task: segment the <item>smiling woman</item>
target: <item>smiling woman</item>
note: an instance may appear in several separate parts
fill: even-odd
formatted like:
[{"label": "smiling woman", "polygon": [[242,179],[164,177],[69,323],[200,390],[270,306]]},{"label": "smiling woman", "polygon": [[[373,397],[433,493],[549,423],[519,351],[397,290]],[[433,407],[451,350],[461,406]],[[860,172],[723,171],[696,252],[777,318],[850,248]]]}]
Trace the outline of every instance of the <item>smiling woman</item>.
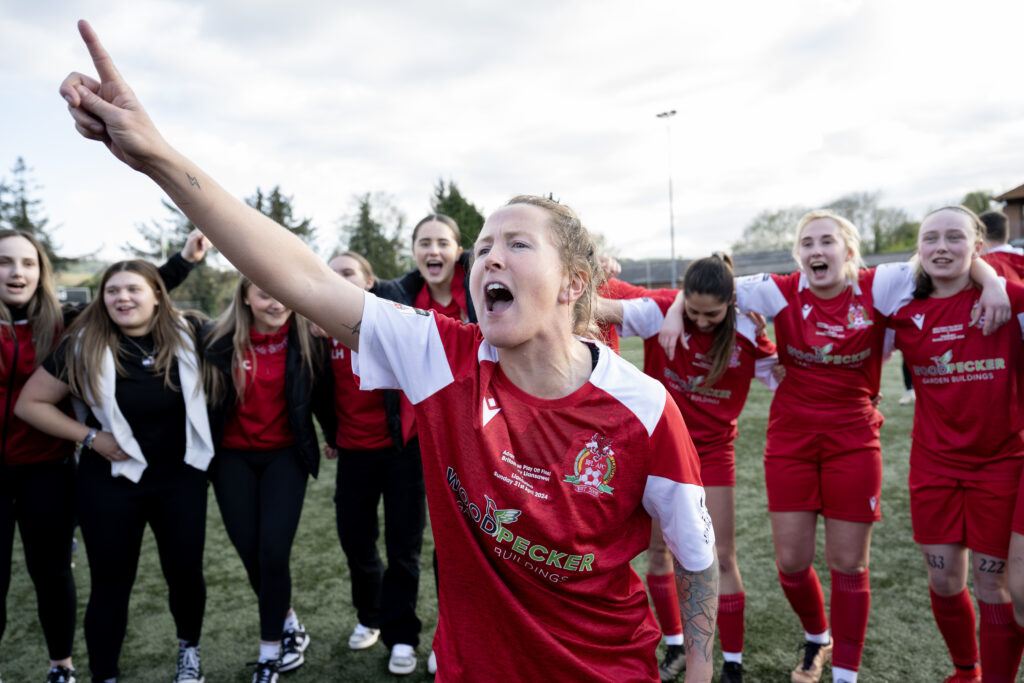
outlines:
[{"label": "smiling woman", "polygon": [[[287,230],[236,200],[205,173],[165,143],[86,22],[79,23],[101,81],[73,72],[60,87],[80,134],[104,142],[114,155],[153,178],[239,269],[278,300],[313,319],[340,342],[357,352],[362,389],[399,388],[412,401],[421,430],[424,473],[441,574],[438,629],[435,639],[439,680],[547,679],[554,670],[567,680],[658,680],[655,650],[660,636],[642,583],[628,563],[647,545],[652,517],[659,522],[675,560],[688,657],[688,681],[709,681],[718,590],[713,528],[705,507],[697,457],[677,407],[662,387],[601,345],[572,334],[590,327],[589,299],[597,266],[593,243],[573,211],[540,197],[518,197],[491,215],[480,234],[469,290],[481,301],[489,285],[498,284],[512,295],[511,303],[482,313],[479,327],[383,301],[340,277]],[[586,563],[556,566],[561,555],[593,558]]]}]

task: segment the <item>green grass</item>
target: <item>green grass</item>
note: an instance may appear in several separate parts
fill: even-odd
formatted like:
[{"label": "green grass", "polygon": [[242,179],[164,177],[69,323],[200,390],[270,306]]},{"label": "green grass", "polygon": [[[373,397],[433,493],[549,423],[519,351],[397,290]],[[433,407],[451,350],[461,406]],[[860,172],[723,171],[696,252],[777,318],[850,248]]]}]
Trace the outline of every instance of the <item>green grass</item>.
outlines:
[{"label": "green grass", "polygon": [[[950,660],[931,616],[924,563],[912,541],[906,484],[912,408],[895,404],[903,392],[897,356],[884,370],[882,410],[887,419],[882,431],[884,468],[882,522],[874,527],[871,569],[873,604],[861,674],[862,681],[939,681],[951,672]],[[388,655],[381,644],[361,653],[347,650],[347,637],[355,623],[346,565],[335,533],[333,497],[335,461],[324,461],[320,479],[311,482],[292,559],[294,605],[313,638],[304,667],[282,678],[290,683],[321,681],[393,681],[386,668]],[[788,681],[803,635],[798,622],[784,598],[776,577],[763,477],[762,450],[771,393],[755,382],[741,420],[737,447],[737,546],[747,599],[744,663],[748,682]],[[234,549],[227,540],[211,490],[206,551],[207,606],[202,645],[207,681],[245,683],[251,675],[245,663],[256,659],[258,636],[257,605]],[[171,681],[177,652],[173,624],[166,604],[166,588],[148,531],[132,601],[128,633],[121,658],[122,682]],[[8,608],[8,624],[0,655],[0,672],[7,682],[40,681],[45,677],[45,645],[36,619],[34,591],[26,573],[20,542],[16,541]],[[437,618],[431,563],[432,540],[428,531],[424,540],[419,613],[424,623],[420,668],[405,680],[429,680],[423,667]],[[88,570],[84,550],[75,554],[80,619],[73,653],[83,682],[89,680],[81,622],[88,593]],[[828,593],[829,574],[823,560],[821,525],[815,565]],[[636,340],[625,340],[622,355],[638,364],[643,350]],[[645,561],[642,555],[632,564],[643,575]]]}]

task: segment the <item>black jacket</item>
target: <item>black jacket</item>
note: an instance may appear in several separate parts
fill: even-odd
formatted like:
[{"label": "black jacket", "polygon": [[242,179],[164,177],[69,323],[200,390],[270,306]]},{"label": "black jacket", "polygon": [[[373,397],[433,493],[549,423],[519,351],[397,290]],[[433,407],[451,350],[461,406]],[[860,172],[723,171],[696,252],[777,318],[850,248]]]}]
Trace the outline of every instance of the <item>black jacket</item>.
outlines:
[{"label": "black jacket", "polygon": [[[314,477],[318,476],[320,459],[317,435],[312,419],[314,413],[328,441],[332,443],[337,428],[334,414],[329,352],[326,340],[313,338],[314,376],[310,377],[303,365],[296,327],[293,323],[288,329],[285,373],[285,389],[289,422],[303,466]],[[206,361],[229,378],[229,386],[233,386],[231,379],[231,367],[233,350],[231,335],[225,335],[204,347],[203,356]],[[220,448],[228,413],[236,395],[232,388],[218,403],[209,405],[210,425],[215,447]],[[204,327],[202,336],[204,340],[213,325],[212,321]]]},{"label": "black jacket", "polygon": [[[380,297],[410,306],[414,306],[417,296],[426,283],[423,277],[418,270],[413,270],[397,278],[390,280],[376,280],[370,291]],[[468,322],[477,323],[477,318],[470,292],[470,273],[471,259],[469,250],[464,250],[457,261],[464,268],[465,274],[463,283],[466,299]]]}]

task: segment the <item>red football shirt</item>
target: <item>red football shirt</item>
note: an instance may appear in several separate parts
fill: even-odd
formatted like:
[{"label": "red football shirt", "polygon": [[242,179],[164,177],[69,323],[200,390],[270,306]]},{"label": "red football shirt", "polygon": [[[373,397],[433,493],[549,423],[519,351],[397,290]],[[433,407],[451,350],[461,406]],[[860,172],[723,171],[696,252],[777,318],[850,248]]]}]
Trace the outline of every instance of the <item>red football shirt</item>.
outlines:
[{"label": "red football shirt", "polygon": [[737,437],[737,419],[744,406],[752,378],[756,377],[773,389],[777,386],[771,375],[771,369],[777,362],[775,345],[766,337],[757,337],[755,325],[744,316],[737,316],[736,340],[730,364],[725,373],[711,386],[706,386],[703,381],[711,369],[710,352],[715,340],[715,334],[693,330],[687,333],[688,349],[679,347],[673,361],[669,361],[657,338],[667,311],[674,299],[674,292],[672,298],[646,298],[623,301],[623,319],[621,330],[623,336],[639,336],[644,338],[644,371],[662,383],[679,406],[689,432],[699,453],[709,453],[731,443]]},{"label": "red football shirt", "polygon": [[388,427],[382,391],[360,391],[358,379],[352,371],[352,352],[336,340],[332,339],[331,360],[335,390],[334,405],[338,423],[335,441],[336,445],[349,450],[375,450],[393,446]]},{"label": "red football shirt", "polygon": [[989,251],[982,258],[996,270],[997,274],[1003,277],[1008,281],[1024,283],[1024,255],[1015,251],[1007,250]]},{"label": "red football shirt", "polygon": [[858,280],[833,299],[821,299],[812,293],[802,272],[785,275],[764,274],[737,278],[737,300],[740,308],[773,317],[779,362],[786,367],[786,376],[777,391],[770,410],[769,428],[787,431],[831,431],[849,429],[872,423],[881,424],[882,418],[870,400],[878,394],[885,337],[885,320],[877,314],[888,315],[913,288],[913,275],[908,263],[899,263],[861,271]]},{"label": "red football shirt", "polygon": [[910,368],[916,396],[912,437],[918,447],[912,453],[911,465],[948,476],[970,479],[993,479],[1015,471],[1020,458],[1024,456],[1024,340],[1024,285],[1006,283],[1015,316],[991,335],[984,336],[978,319],[980,290],[971,287],[949,298],[912,299],[891,317],[890,324],[895,329],[895,341]]},{"label": "red football shirt", "polygon": [[567,398],[540,400],[519,390],[502,374],[496,350],[483,339],[478,328],[366,295],[355,367],[364,388],[401,388],[416,408],[429,506],[440,570],[439,622],[434,644],[439,664],[438,681],[546,680],[554,676],[564,680],[659,681],[654,651],[661,635],[647,602],[645,587],[628,563],[649,544],[651,515],[661,523],[669,546],[687,569],[701,571],[713,561],[714,533],[704,505],[698,458],[678,410],[664,388],[602,345],[590,381]]},{"label": "red football shirt", "polygon": [[230,449],[254,451],[266,451],[288,447],[296,442],[288,418],[288,408],[285,393],[285,377],[288,322],[279,331],[271,335],[262,335],[250,328],[252,352],[244,362],[246,388],[243,401],[239,403],[232,398],[232,407],[226,420],[221,445]]}]

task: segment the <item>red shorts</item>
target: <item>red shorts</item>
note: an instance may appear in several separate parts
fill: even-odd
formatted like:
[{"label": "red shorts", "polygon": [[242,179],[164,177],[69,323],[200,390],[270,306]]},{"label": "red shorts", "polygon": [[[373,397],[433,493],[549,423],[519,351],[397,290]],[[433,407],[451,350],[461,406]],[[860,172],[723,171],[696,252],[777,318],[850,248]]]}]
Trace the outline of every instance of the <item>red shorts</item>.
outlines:
[{"label": "red shorts", "polygon": [[975,551],[1002,558],[1007,558],[1011,526],[1014,518],[1019,482],[1014,479],[972,480],[952,477],[930,472],[920,467],[911,467],[908,479],[910,491],[911,517],[915,542],[922,544],[960,544]]},{"label": "red shorts", "polygon": [[768,430],[764,461],[769,510],[774,512],[791,511],[816,511],[829,518],[857,522],[875,522],[881,519],[880,502],[882,474],[881,451],[878,426],[867,426],[837,432],[803,433]]},{"label": "red shorts", "polygon": [[703,486],[712,486],[735,487],[735,449],[731,441],[726,444],[705,448],[697,447],[701,467],[700,478]]}]

